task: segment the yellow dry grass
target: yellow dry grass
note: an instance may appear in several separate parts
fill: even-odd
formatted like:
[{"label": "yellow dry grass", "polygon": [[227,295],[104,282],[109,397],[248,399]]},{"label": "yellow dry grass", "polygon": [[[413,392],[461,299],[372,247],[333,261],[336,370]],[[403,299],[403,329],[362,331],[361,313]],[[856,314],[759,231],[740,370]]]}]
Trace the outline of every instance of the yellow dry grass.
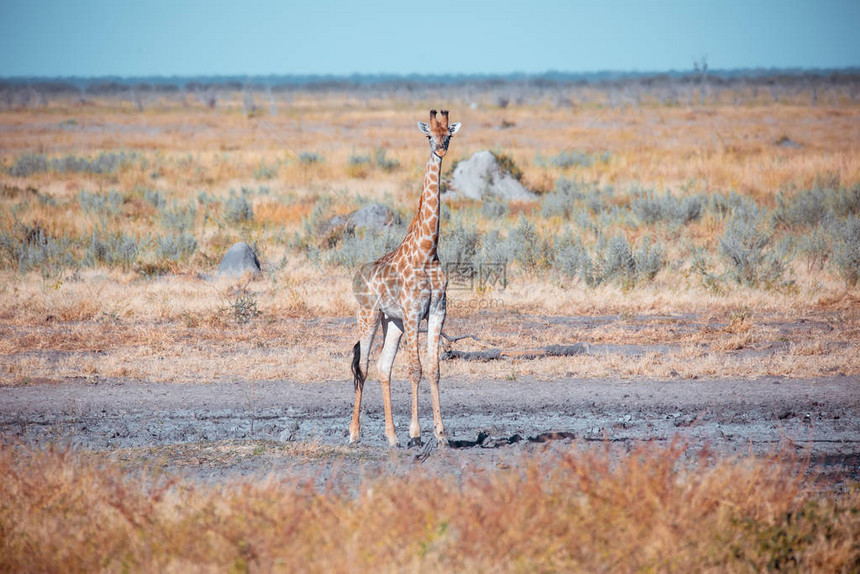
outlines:
[{"label": "yellow dry grass", "polygon": [[332,481],[322,492],[297,480],[236,481],[207,487],[187,481],[131,477],[103,459],[53,451],[39,452],[0,448],[0,498],[0,567],[5,571],[306,571],[310,572],[417,571],[598,571],[739,572],[773,570],[817,572],[850,572],[860,565],[858,491],[827,495],[795,472],[794,466],[777,459],[712,460],[704,453],[695,458],[675,444],[667,448],[639,447],[629,454],[615,455],[601,448],[574,447],[554,454],[525,456],[507,461],[501,469],[464,469],[461,476],[415,469],[400,476],[368,477],[353,485]]}]

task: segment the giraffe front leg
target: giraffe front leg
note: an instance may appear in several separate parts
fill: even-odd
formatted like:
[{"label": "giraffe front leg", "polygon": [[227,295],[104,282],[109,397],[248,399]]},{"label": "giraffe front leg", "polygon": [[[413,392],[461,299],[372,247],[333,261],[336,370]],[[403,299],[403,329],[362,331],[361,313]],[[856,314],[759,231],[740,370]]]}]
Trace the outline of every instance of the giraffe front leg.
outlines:
[{"label": "giraffe front leg", "polygon": [[428,318],[428,351],[427,355],[428,371],[428,378],[430,386],[434,423],[434,434],[440,445],[447,446],[448,443],[441,415],[439,384],[440,375],[439,370],[439,358],[440,340],[442,329],[446,316],[446,302],[444,292],[437,304],[431,306]]},{"label": "giraffe front leg", "polygon": [[422,374],[422,369],[419,356],[418,345],[418,321],[410,321],[404,324],[404,332],[406,339],[406,349],[408,354],[409,366],[409,374],[412,390],[411,418],[410,429],[410,437],[409,446],[422,446],[421,433],[421,428],[418,419],[418,393],[419,385]]},{"label": "giraffe front leg", "polygon": [[385,422],[385,433],[390,445],[394,447],[399,446],[399,442],[397,438],[393,418],[390,389],[391,372],[403,332],[400,321],[391,319],[383,318],[384,343],[383,348],[377,364],[381,379]]}]

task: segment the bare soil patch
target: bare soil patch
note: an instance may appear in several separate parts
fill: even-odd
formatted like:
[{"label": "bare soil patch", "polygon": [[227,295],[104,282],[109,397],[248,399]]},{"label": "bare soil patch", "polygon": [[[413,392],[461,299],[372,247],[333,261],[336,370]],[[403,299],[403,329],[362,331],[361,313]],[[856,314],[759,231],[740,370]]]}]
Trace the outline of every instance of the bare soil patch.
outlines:
[{"label": "bare soil patch", "polygon": [[[823,372],[816,376],[791,377],[785,374],[734,375],[730,363],[741,354],[756,362],[789,353],[806,338],[812,337],[808,358],[854,342],[827,339],[838,328],[825,320],[767,320],[749,328],[700,317],[552,317],[524,316],[505,320],[518,333],[533,333],[537,342],[557,342],[551,327],[560,325],[588,344],[588,352],[577,357],[476,363],[454,360],[443,363],[443,413],[450,438],[467,448],[434,450],[423,464],[454,468],[469,464],[496,465],[509,456],[575,442],[600,444],[626,450],[641,442],[667,443],[680,439],[695,449],[707,448],[726,455],[767,454],[780,451],[811,463],[812,468],[840,482],[860,479],[860,378],[853,372]],[[153,469],[216,481],[239,475],[301,474],[325,481],[333,472],[358,477],[366,472],[397,472],[418,463],[419,449],[389,449],[384,437],[381,392],[372,372],[367,385],[360,447],[346,447],[353,389],[347,378],[309,382],[288,379],[258,380],[243,375],[243,367],[234,361],[232,369],[214,380],[179,383],[95,375],[40,378],[27,385],[0,387],[0,435],[5,442],[32,445],[60,444],[105,454],[134,468]],[[685,338],[734,332],[757,332],[755,346],[714,351],[724,367],[717,375],[690,377],[658,374],[593,376],[589,365],[662,358],[678,352]],[[404,443],[409,415],[409,383],[402,375],[393,382],[395,420]],[[426,441],[431,435],[428,388],[422,385],[420,403]],[[571,361],[565,374],[543,361]],[[69,352],[58,345],[54,348],[19,352],[63,354]],[[327,369],[346,366],[346,354],[338,354]],[[208,353],[217,355],[217,346],[210,340]],[[692,356],[688,370],[695,372],[697,359]],[[503,332],[495,341],[510,344]]]}]

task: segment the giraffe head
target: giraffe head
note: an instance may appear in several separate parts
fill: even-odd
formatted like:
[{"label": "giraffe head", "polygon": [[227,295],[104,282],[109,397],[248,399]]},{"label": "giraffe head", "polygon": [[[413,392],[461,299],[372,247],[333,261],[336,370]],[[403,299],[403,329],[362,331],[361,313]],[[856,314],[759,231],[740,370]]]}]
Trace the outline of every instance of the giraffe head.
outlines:
[{"label": "giraffe head", "polygon": [[451,136],[457,132],[461,126],[459,122],[448,125],[448,116],[449,112],[446,110],[441,110],[441,121],[436,118],[437,110],[430,110],[430,123],[418,122],[418,127],[428,138],[433,153],[440,158],[444,157],[447,151]]}]

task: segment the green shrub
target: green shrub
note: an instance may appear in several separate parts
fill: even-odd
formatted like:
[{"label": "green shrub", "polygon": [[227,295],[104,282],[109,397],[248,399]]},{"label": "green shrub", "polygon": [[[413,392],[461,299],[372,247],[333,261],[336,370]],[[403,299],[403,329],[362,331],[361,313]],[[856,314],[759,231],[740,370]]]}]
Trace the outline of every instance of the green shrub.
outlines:
[{"label": "green shrub", "polygon": [[614,282],[629,288],[639,283],[652,280],[664,265],[662,247],[650,240],[646,240],[634,252],[624,235],[616,235],[609,240],[599,239],[592,257],[584,246],[567,234],[555,242],[553,266],[562,276],[569,278],[579,278],[582,282],[591,287],[606,283]]},{"label": "green shrub", "polygon": [[498,220],[504,217],[508,212],[508,208],[505,203],[489,195],[485,195],[482,199],[481,210],[482,216],[487,219],[494,220]]},{"label": "green shrub", "polygon": [[156,237],[154,250],[157,258],[173,261],[180,261],[189,258],[197,249],[198,245],[196,239],[184,231],[175,234],[173,233],[160,237]]},{"label": "green shrub", "polygon": [[518,225],[509,232],[506,242],[511,258],[528,270],[532,270],[540,266],[544,266],[549,262],[551,249],[548,243],[538,233],[533,223],[521,215]]},{"label": "green shrub", "polygon": [[860,183],[849,189],[843,188],[838,189],[815,187],[791,195],[781,192],[776,196],[776,207],[773,213],[773,218],[777,223],[787,226],[802,226],[811,227],[823,222],[829,217],[843,218],[854,215],[860,215]]},{"label": "green shrub", "polygon": [[136,239],[121,232],[108,233],[97,227],[93,229],[90,241],[85,254],[85,264],[94,265],[101,263],[111,266],[118,265],[127,270],[136,262],[139,252],[139,243]]},{"label": "green shrub", "polygon": [[18,158],[6,172],[15,177],[29,177],[35,174],[50,171],[60,172],[102,174],[112,173],[138,156],[134,153],[118,152],[102,152],[92,158],[85,158],[72,155],[49,159],[44,154],[25,154]]},{"label": "green shrub", "polygon": [[334,264],[350,268],[354,268],[365,263],[371,262],[381,257],[398,246],[405,235],[405,229],[397,226],[386,226],[379,232],[369,232],[361,236],[357,235],[349,235],[343,238],[340,244],[329,252],[328,261]]},{"label": "green shrub", "polygon": [[502,152],[496,151],[491,152],[496,159],[502,172],[510,175],[518,181],[522,181],[523,173],[522,171],[511,156]]},{"label": "green shrub", "polygon": [[106,194],[92,193],[81,189],[77,197],[79,205],[84,212],[112,216],[118,214],[124,201],[123,195],[114,190]]},{"label": "green shrub", "polygon": [[14,224],[12,231],[0,231],[0,256],[6,265],[22,273],[39,268],[43,276],[55,276],[59,274],[65,269],[75,265],[75,259],[73,253],[73,245],[70,239],[66,237],[56,238],[51,236],[37,223],[27,225],[19,222]]},{"label": "green shrub", "polygon": [[551,193],[545,194],[541,200],[541,213],[543,217],[549,217],[557,215],[566,219],[570,219],[576,205],[582,202],[587,196],[587,186],[581,179],[572,179],[560,178],[556,181],[554,189]]},{"label": "green shrub", "polygon": [[223,215],[225,220],[229,223],[234,224],[242,223],[253,220],[254,215],[252,207],[246,198],[245,193],[237,194],[231,190],[230,197],[224,202],[224,211]]},{"label": "green shrub", "polygon": [[597,163],[608,163],[610,159],[611,155],[608,151],[598,155],[589,154],[575,150],[561,151],[556,155],[548,159],[540,158],[536,161],[540,165],[549,165],[563,169],[575,167],[590,167]]},{"label": "green shrub", "polygon": [[843,222],[835,223],[833,231],[834,238],[832,262],[837,271],[845,281],[847,286],[852,287],[856,286],[860,277],[860,218],[852,216]]},{"label": "green shrub", "polygon": [[354,167],[369,166],[371,162],[371,156],[368,154],[364,155],[360,155],[352,154],[348,159],[348,165]]},{"label": "green shrub", "polygon": [[304,151],[297,154],[301,162],[307,165],[315,164],[323,162],[323,157],[319,154],[315,152]]},{"label": "green shrub", "polygon": [[663,196],[658,196],[653,190],[643,191],[634,191],[634,197],[630,204],[631,211],[636,216],[640,223],[647,224],[667,223],[679,226],[697,220],[702,214],[704,202],[700,196],[689,196],[682,199],[673,196],[667,191]]},{"label": "green shrub", "polygon": [[386,150],[381,147],[377,147],[374,152],[374,164],[385,171],[392,171],[398,168],[400,164],[399,160],[386,157]]},{"label": "green shrub", "polygon": [[265,180],[272,179],[277,177],[279,167],[277,162],[270,166],[261,160],[258,166],[255,170],[253,174],[254,178],[260,180]]},{"label": "green shrub", "polygon": [[748,199],[736,207],[719,240],[719,252],[726,263],[728,276],[741,285],[752,287],[762,284],[772,286],[781,279],[784,272],[787,255],[783,250],[773,250],[771,244],[774,236],[773,231],[767,223],[764,212]]},{"label": "green shrub", "polygon": [[181,232],[193,230],[196,221],[197,209],[193,202],[183,206],[174,200],[168,208],[165,202],[160,203],[159,212],[159,216],[160,224],[166,229]]},{"label": "green shrub", "polygon": [[439,257],[441,261],[445,263],[472,264],[478,252],[481,242],[481,236],[475,227],[458,220],[446,228],[445,233],[441,236],[439,244]]}]

